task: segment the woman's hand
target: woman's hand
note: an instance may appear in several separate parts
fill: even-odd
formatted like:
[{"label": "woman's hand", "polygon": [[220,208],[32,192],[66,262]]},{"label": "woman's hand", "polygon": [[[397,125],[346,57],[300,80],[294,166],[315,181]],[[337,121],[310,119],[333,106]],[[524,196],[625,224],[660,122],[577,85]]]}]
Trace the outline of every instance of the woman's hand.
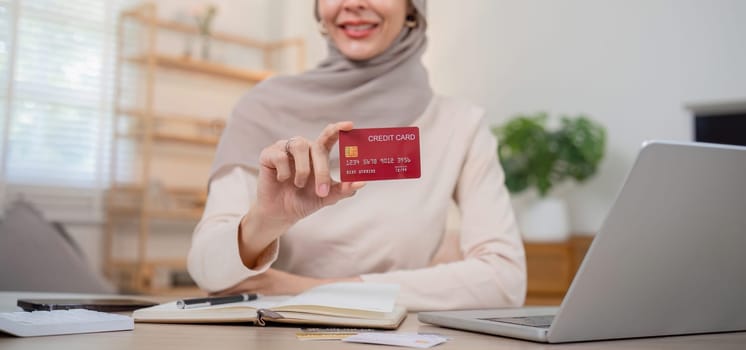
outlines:
[{"label": "woman's hand", "polygon": [[301,276],[270,268],[265,272],[259,275],[251,277],[228,289],[213,294],[216,295],[228,295],[248,292],[266,295],[295,295],[303,292],[309,289],[323,284],[347,281],[347,282],[362,281],[358,278],[320,279],[316,278]]},{"label": "woman's hand", "polygon": [[299,137],[279,141],[263,150],[260,155],[260,166],[258,178],[257,199],[241,222],[239,230],[239,251],[243,264],[250,268],[255,268],[259,257],[266,252],[267,247],[298,221],[325,206],[332,205],[342,199],[354,195],[355,191],[364,186],[365,182],[337,183],[331,180],[329,166],[329,152],[337,141],[339,130],[352,130],[353,122],[340,122],[327,126],[316,140],[312,141]]},{"label": "woman's hand", "polygon": [[349,130],[353,128],[353,122],[340,122],[327,126],[316,140],[311,141],[300,137],[295,137],[288,140],[281,140],[263,150],[260,156],[260,167],[258,183],[257,201],[254,207],[267,219],[292,224],[325,206],[332,205],[344,198],[352,196],[365,183],[333,183],[330,177],[329,162],[329,152],[337,141],[339,130]]}]

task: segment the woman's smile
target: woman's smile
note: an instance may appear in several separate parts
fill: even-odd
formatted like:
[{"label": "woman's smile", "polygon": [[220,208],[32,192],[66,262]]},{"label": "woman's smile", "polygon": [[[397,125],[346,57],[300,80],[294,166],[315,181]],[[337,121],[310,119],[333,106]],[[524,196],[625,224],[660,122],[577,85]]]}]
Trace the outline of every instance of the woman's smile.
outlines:
[{"label": "woman's smile", "polygon": [[339,27],[345,34],[345,35],[351,39],[364,39],[368,37],[375,32],[378,27],[379,27],[378,23],[374,23],[363,21],[347,21],[339,25]]}]

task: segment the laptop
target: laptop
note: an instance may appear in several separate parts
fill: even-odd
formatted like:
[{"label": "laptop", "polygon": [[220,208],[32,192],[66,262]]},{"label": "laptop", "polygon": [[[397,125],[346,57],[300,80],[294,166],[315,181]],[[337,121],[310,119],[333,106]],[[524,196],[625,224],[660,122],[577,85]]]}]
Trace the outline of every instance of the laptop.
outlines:
[{"label": "laptop", "polygon": [[553,343],[735,331],[746,331],[746,147],[698,143],[649,142],[644,144],[617,198],[587,253],[560,307],[539,307],[431,312],[420,312],[417,317],[422,322],[453,328],[541,342]]}]

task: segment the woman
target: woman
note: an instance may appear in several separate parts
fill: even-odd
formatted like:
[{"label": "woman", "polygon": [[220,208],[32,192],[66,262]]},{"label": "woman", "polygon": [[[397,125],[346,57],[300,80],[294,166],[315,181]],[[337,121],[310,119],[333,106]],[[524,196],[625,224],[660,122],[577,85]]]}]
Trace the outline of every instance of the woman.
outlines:
[{"label": "woman", "polygon": [[[295,294],[324,283],[347,281],[398,283],[401,287],[399,302],[413,311],[522,305],[526,282],[524,253],[495,151],[496,143],[483,122],[484,111],[462,101],[433,95],[421,58],[426,43],[425,0],[317,0],[316,16],[329,44],[329,56],[316,69],[294,77],[274,77],[253,88],[238,103],[221,140],[213,167],[205,213],[195,232],[189,256],[189,272],[203,289],[216,293],[251,291],[266,294]],[[335,146],[339,131],[368,127],[419,126],[421,135],[421,179],[367,183],[340,183],[331,179],[339,173],[339,162]],[[457,261],[435,265],[431,262],[444,235],[447,212],[451,201],[455,201],[461,213],[460,248],[463,257]]]}]

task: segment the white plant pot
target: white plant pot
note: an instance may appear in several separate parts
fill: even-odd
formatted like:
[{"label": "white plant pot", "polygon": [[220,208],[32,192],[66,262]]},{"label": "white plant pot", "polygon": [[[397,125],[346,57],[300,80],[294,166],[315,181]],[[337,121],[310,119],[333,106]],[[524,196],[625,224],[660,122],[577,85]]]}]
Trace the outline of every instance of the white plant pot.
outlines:
[{"label": "white plant pot", "polygon": [[522,234],[525,241],[546,242],[554,242],[566,240],[569,236],[569,228],[567,210],[567,205],[563,199],[552,197],[547,197],[543,198],[538,198],[527,206],[519,215],[519,221]]}]

